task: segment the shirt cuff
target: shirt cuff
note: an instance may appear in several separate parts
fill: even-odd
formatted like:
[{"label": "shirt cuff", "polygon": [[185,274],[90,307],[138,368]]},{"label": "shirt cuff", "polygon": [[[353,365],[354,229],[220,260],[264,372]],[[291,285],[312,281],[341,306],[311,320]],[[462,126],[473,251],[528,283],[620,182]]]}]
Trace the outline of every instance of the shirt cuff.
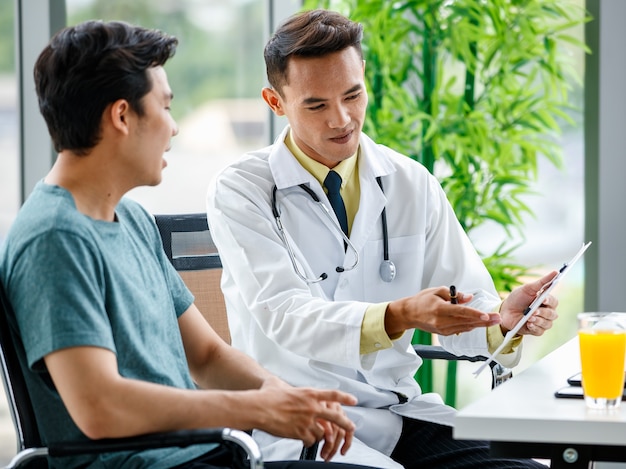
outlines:
[{"label": "shirt cuff", "polygon": [[361,327],[360,350],[360,354],[364,355],[392,347],[392,340],[399,338],[403,334],[399,334],[397,337],[391,338],[386,334],[384,323],[386,310],[389,302],[370,305],[366,310]]},{"label": "shirt cuff", "polygon": [[[501,330],[500,325],[494,325],[487,328],[487,340],[488,350],[491,355],[500,345],[504,340],[504,336]],[[515,336],[499,354],[506,354],[513,353],[522,341],[522,336]]]}]

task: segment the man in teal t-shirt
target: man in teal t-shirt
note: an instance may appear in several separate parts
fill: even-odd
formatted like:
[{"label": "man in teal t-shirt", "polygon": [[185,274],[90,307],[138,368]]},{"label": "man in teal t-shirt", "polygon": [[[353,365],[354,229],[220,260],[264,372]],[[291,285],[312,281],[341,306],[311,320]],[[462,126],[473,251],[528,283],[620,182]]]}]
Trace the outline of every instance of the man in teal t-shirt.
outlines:
[{"label": "man in teal t-shirt", "polygon": [[[178,130],[169,110],[173,96],[163,66],[174,53],[178,40],[165,34],[119,22],[90,21],[59,31],[40,55],[33,71],[39,104],[58,156],[51,170],[37,186],[20,211],[0,252],[0,280],[15,313],[8,318],[19,335],[18,350],[43,442],[121,437],[174,430],[223,426],[245,430],[257,428],[282,437],[300,439],[307,445],[323,440],[321,456],[328,461],[338,450],[345,454],[351,443],[354,427],[340,405],[355,405],[354,397],[339,391],[292,387],[264,370],[255,361],[223,342],[193,304],[193,297],[162,252],[161,242],[152,218],[140,206],[122,197],[137,186],[159,184],[166,163],[163,157]],[[213,444],[180,449],[174,448],[49,460],[52,467],[137,468],[229,467]],[[315,462],[268,463],[268,467],[306,468]]]},{"label": "man in teal t-shirt", "polygon": [[[86,438],[73,421],[58,394],[49,383],[44,357],[60,349],[85,346],[102,348],[114,352],[120,376],[186,389],[194,389],[194,383],[188,369],[177,320],[193,303],[193,298],[164,254],[158,232],[149,214],[132,201],[123,199],[116,208],[116,223],[92,219],[77,211],[71,194],[64,188],[39,182],[24,206],[11,231],[1,258],[0,271],[7,286],[15,316],[9,319],[19,327],[28,365],[35,373],[26,375],[43,436],[72,441]],[[147,467],[171,467],[205,453],[216,445],[177,450],[167,449],[149,451],[139,456],[121,455],[99,456],[105,460],[113,458],[116,467],[140,457]],[[83,456],[58,464],[62,467],[77,466],[90,462],[92,458]]]}]

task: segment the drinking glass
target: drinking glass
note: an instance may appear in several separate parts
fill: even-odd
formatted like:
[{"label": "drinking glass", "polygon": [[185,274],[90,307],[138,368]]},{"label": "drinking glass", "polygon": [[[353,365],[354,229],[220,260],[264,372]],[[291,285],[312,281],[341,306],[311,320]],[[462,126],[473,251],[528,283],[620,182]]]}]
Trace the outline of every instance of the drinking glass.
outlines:
[{"label": "drinking glass", "polygon": [[618,313],[580,313],[578,317],[579,328],[578,333],[580,348],[580,355],[582,374],[582,386],[587,407],[592,409],[607,410],[618,408],[621,402],[624,385],[624,369],[626,350],[626,328],[617,317],[625,316]]}]

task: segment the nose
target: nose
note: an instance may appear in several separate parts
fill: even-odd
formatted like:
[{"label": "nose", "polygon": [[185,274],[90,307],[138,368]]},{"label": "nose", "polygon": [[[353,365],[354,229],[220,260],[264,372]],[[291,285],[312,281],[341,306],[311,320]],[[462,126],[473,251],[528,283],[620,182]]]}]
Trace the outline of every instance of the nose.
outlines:
[{"label": "nose", "polygon": [[341,128],[345,127],[349,124],[350,120],[349,112],[346,107],[340,105],[336,107],[329,120],[328,121],[328,126],[332,128]]},{"label": "nose", "polygon": [[175,120],[173,123],[172,133],[172,137],[176,136],[179,132],[179,127]]}]

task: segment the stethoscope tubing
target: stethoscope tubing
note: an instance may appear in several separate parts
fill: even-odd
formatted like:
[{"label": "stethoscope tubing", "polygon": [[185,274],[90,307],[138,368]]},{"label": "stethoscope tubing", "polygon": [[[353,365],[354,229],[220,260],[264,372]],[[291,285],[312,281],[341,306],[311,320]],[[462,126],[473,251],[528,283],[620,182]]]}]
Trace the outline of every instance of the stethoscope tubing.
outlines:
[{"label": "stethoscope tubing", "polygon": [[[297,264],[294,252],[289,242],[280,218],[280,213],[278,209],[277,196],[277,186],[274,185],[271,198],[272,212],[278,228],[281,239],[287,250],[293,267],[296,273],[301,279],[307,283],[318,283],[328,278],[328,274],[322,273],[318,278],[309,278],[301,271]],[[313,190],[305,184],[299,184],[299,187],[303,189],[313,200],[340,234],[347,247],[354,253],[354,262],[350,267],[338,266],[335,270],[339,273],[352,270],[358,265],[359,259],[358,252],[348,237],[343,231],[335,218]],[[388,230],[386,211],[384,206],[381,215],[383,242],[383,260],[379,269],[379,273],[383,281],[390,282],[395,278],[396,270],[394,263],[389,259]],[[376,179],[379,186],[384,193],[382,179],[379,175]]]}]

